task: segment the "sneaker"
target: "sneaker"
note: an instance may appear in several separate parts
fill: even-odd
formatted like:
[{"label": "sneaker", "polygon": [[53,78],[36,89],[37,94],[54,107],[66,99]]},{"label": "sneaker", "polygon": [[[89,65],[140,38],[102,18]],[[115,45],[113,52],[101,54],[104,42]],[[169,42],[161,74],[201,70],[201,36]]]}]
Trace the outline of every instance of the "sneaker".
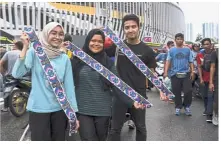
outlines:
[{"label": "sneaker", "polygon": [[8,112],[8,108],[3,108],[2,107],[1,112]]},{"label": "sneaker", "polygon": [[207,115],[207,119],[205,120],[209,123],[212,123],[212,115]]},{"label": "sneaker", "polygon": [[174,104],[174,100],[173,99],[169,99],[169,102],[172,104]]},{"label": "sneaker", "polygon": [[184,97],[184,93],[182,91],[181,93],[181,97]]},{"label": "sneaker", "polygon": [[132,120],[128,120],[128,123],[129,129],[135,129],[135,125],[133,121]]},{"label": "sneaker", "polygon": [[203,113],[203,116],[206,116],[207,114],[205,110]]},{"label": "sneaker", "polygon": [[188,116],[192,116],[191,112],[189,107],[186,107],[185,110],[185,114]]},{"label": "sneaker", "polygon": [[218,124],[218,115],[214,115],[212,119],[212,121],[213,125],[217,126]]},{"label": "sneaker", "polygon": [[126,116],[127,118],[130,117],[130,113],[126,113]]},{"label": "sneaker", "polygon": [[179,116],[180,114],[180,109],[178,108],[176,108],[175,113],[176,116]]}]

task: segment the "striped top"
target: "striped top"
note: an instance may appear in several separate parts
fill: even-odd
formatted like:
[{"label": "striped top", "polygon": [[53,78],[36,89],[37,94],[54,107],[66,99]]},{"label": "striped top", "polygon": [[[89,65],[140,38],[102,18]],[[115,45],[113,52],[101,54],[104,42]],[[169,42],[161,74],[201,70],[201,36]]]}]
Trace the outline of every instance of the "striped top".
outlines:
[{"label": "striped top", "polygon": [[76,97],[79,111],[78,112],[78,113],[87,115],[96,116],[111,116],[111,111],[112,97],[110,91],[104,91],[104,88],[101,86],[103,85],[101,80],[100,78],[100,74],[94,70],[92,70],[92,68],[86,65],[84,65],[80,71],[79,76],[79,86],[77,86],[75,87],[76,93]]}]

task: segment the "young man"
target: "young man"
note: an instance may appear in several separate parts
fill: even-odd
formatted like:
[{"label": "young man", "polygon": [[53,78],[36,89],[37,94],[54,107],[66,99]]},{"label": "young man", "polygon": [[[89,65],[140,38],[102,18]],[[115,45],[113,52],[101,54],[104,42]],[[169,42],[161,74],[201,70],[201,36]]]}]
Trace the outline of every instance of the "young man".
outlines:
[{"label": "young man", "polygon": [[[145,120],[145,115],[146,111],[145,109],[141,110],[141,109],[130,108],[119,99],[114,98],[113,100],[112,113],[112,120],[111,127],[108,138],[109,141],[120,141],[120,136],[122,127],[125,120],[125,114],[129,108],[129,110],[132,118],[136,127],[136,140],[139,141],[146,141],[146,136],[147,134]],[[155,58],[154,57],[154,53],[152,49],[139,40],[139,31],[140,27],[139,23],[140,23],[139,19],[136,15],[132,14],[131,14],[124,16],[124,17],[122,21],[122,25],[124,32],[126,36],[126,40],[124,41],[137,56],[150,68],[154,71],[154,69],[156,66]],[[117,68],[120,78],[130,86],[144,97],[147,98],[146,93],[146,78],[134,64],[120,51],[118,51],[117,64]],[[111,51],[109,48],[109,52]]]},{"label": "young man", "polygon": [[[191,104],[192,100],[192,94],[191,79],[193,80],[194,75],[193,66],[193,58],[192,53],[189,48],[187,48],[183,47],[184,37],[183,33],[179,33],[175,35],[175,39],[176,47],[171,48],[169,52],[168,53],[166,65],[165,70],[164,77],[168,77],[168,70],[170,67],[170,74],[171,78],[172,90],[175,96],[175,113],[178,117],[180,114],[180,110],[184,107],[186,115],[190,116],[192,115],[190,109]],[[183,89],[184,95],[184,101],[182,102],[181,92]],[[191,67],[191,71],[189,71],[189,66]]]},{"label": "young man", "polygon": [[217,51],[213,51],[211,56],[211,60],[210,75],[210,81],[209,85],[210,91],[214,91],[214,96],[213,111],[214,111],[213,116],[212,122],[214,125],[218,125],[219,121],[218,123],[218,101],[219,103],[218,98],[218,49],[215,50]]},{"label": "young man", "polygon": [[[19,41],[15,43],[11,51],[6,52],[0,61],[0,71],[3,76],[4,77],[8,75],[11,75],[12,74],[12,70],[16,61],[19,56],[19,54],[20,54],[23,47],[23,43],[20,41]],[[3,112],[7,112],[8,110],[8,98],[10,97],[8,97],[4,99],[4,108],[0,110]],[[6,65],[6,67],[3,66]]]},{"label": "young man", "polygon": [[210,69],[211,55],[213,50],[212,47],[211,40],[208,38],[206,38],[201,41],[203,42],[201,42],[204,49],[204,51],[202,52],[197,54],[197,62],[199,75],[200,81],[200,89],[202,96],[203,94],[204,102],[204,107],[205,109],[203,113],[204,116],[208,116],[207,117],[206,121],[211,123],[212,122],[213,106],[213,91],[210,91],[209,88],[210,73]]}]

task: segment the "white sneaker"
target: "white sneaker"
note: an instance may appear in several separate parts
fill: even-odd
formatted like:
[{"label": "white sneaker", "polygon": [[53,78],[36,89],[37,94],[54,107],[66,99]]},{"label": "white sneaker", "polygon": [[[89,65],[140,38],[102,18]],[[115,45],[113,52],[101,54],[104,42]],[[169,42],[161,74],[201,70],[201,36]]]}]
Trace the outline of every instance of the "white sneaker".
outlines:
[{"label": "white sneaker", "polygon": [[184,93],[182,91],[181,93],[181,97],[184,97]]},{"label": "white sneaker", "polygon": [[219,122],[218,121],[218,115],[214,115],[212,121],[213,125],[217,126]]},{"label": "white sneaker", "polygon": [[8,108],[3,108],[2,107],[1,112],[8,112]]}]

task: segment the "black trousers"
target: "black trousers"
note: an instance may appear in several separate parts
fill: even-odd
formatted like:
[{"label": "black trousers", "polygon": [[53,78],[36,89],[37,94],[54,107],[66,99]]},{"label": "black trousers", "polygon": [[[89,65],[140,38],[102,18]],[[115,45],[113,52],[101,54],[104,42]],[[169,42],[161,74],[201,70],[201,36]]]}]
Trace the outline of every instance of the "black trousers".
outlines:
[{"label": "black trousers", "polygon": [[41,113],[29,112],[29,122],[31,133],[31,140],[34,141],[65,141],[65,134],[67,126],[67,122],[68,122],[67,118],[63,110],[59,111],[50,113]]},{"label": "black trousers", "polygon": [[[182,107],[190,107],[192,102],[192,82],[190,78],[190,74],[186,74],[188,75],[184,78],[177,78],[176,75],[172,76],[171,79],[172,90],[175,96],[175,108],[179,108],[182,109]],[[184,100],[182,103],[181,91],[185,92],[184,93]]]},{"label": "black trousers", "polygon": [[198,75],[196,74],[195,73],[195,77],[193,81],[192,82],[192,89],[194,87],[195,83],[195,81],[199,80],[198,79]]},{"label": "black trousers", "polygon": [[209,82],[204,82],[204,84],[200,86],[200,90],[204,100],[204,105],[205,111],[207,115],[212,115],[213,113],[213,105],[214,99],[213,101],[214,97],[214,92],[210,91],[209,88]]},{"label": "black trousers", "polygon": [[[111,126],[108,137],[108,141],[120,141],[120,138],[121,130],[125,121],[125,114],[128,110],[128,106],[121,101],[116,98],[113,99],[112,115]],[[145,116],[146,110],[138,110],[134,108],[130,108],[129,111],[131,115],[131,119],[133,120],[136,127],[136,141],[146,141],[147,129],[146,131]]]},{"label": "black trousers", "polygon": [[82,141],[106,141],[107,136],[110,122],[110,117],[108,116],[93,116],[85,115],[77,113],[77,116],[80,124],[79,133]]}]

